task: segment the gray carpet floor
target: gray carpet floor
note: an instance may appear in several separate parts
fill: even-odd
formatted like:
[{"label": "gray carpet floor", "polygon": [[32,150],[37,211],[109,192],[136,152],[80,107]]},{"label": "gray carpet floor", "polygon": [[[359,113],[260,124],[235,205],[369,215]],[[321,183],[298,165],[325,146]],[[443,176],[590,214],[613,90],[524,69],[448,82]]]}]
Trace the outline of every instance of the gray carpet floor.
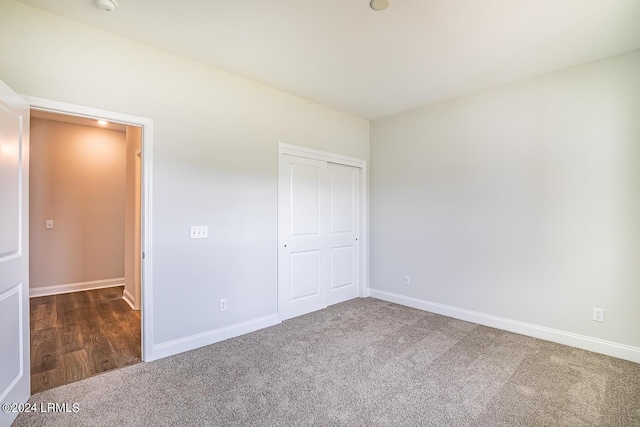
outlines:
[{"label": "gray carpet floor", "polygon": [[257,332],[154,362],[139,364],[33,395],[30,402],[79,403],[79,413],[24,413],[14,422],[14,426],[341,426],[586,426],[640,426],[640,365],[634,363],[368,298],[349,301]]}]

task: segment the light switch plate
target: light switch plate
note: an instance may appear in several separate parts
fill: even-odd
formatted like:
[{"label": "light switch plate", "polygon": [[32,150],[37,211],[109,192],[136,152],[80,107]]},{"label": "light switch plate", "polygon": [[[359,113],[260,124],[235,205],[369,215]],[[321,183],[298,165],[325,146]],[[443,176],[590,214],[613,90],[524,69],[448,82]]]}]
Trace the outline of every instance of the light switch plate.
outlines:
[{"label": "light switch plate", "polygon": [[208,226],[191,226],[190,231],[190,238],[193,239],[201,239],[208,238]]}]

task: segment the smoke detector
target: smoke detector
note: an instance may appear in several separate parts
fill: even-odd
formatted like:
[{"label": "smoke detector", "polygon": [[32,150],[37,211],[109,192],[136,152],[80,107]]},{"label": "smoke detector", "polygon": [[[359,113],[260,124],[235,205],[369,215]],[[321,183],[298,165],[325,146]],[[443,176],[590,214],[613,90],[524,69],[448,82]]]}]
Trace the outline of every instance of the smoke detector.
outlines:
[{"label": "smoke detector", "polygon": [[384,10],[389,7],[390,3],[390,0],[370,0],[370,5],[371,9],[378,11],[380,11]]},{"label": "smoke detector", "polygon": [[95,3],[97,7],[103,10],[108,11],[110,12],[115,10],[118,6],[118,4],[116,0],[95,0]]}]

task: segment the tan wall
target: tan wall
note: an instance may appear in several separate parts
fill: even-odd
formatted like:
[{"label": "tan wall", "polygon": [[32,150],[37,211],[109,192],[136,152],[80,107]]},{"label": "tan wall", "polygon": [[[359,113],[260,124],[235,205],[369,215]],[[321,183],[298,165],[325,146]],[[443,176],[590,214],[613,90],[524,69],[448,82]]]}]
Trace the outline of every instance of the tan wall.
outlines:
[{"label": "tan wall", "polygon": [[135,225],[136,221],[136,209],[140,209],[136,202],[136,194],[135,187],[137,183],[136,176],[136,151],[141,149],[141,129],[137,127],[127,126],[126,133],[126,196],[125,219],[125,244],[124,255],[125,259],[124,263],[125,267],[125,290],[129,295],[136,309],[140,307],[140,302],[139,277],[137,282],[136,278],[139,274],[136,268],[136,247],[135,235],[138,230]]},{"label": "tan wall", "polygon": [[[125,196],[125,133],[34,118],[31,121],[30,217],[30,288],[58,285],[124,277],[124,218]],[[44,222],[49,219],[54,220],[54,230],[46,230]]]}]

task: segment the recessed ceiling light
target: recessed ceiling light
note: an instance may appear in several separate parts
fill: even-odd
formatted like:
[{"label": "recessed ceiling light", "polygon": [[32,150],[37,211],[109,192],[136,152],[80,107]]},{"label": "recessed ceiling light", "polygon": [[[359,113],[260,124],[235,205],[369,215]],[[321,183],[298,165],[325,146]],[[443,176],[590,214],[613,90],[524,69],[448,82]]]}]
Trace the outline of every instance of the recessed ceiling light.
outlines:
[{"label": "recessed ceiling light", "polygon": [[95,0],[95,3],[97,7],[106,11],[110,12],[115,10],[118,6],[118,4],[116,0]]},{"label": "recessed ceiling light", "polygon": [[107,121],[103,120],[99,120],[96,122],[100,125],[107,125],[110,123]]},{"label": "recessed ceiling light", "polygon": [[370,6],[373,10],[380,11],[384,10],[389,7],[390,3],[390,0],[371,0],[370,2]]}]

